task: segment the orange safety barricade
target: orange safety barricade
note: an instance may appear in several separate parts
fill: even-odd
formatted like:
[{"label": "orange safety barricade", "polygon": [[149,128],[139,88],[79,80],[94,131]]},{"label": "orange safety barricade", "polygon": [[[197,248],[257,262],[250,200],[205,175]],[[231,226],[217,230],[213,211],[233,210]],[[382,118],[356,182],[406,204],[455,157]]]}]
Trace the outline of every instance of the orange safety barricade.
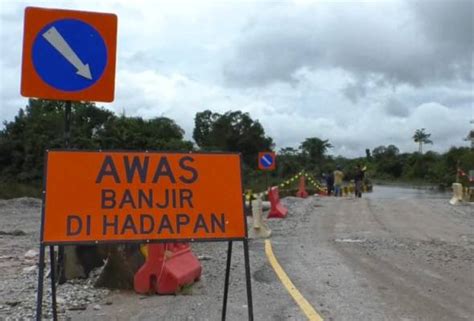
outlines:
[{"label": "orange safety barricade", "polygon": [[288,210],[283,204],[281,204],[279,196],[279,191],[277,186],[276,186],[269,188],[269,193],[268,193],[271,206],[268,216],[268,218],[283,218],[287,216]]},{"label": "orange safety barricade", "polygon": [[299,182],[299,186],[298,190],[296,194],[297,197],[304,198],[308,197],[308,192],[306,191],[305,180],[305,176],[301,176]]},{"label": "orange safety barricade", "polygon": [[134,277],[134,288],[137,293],[145,294],[153,292],[160,294],[176,294],[182,287],[193,283],[200,278],[202,270],[201,264],[191,251],[189,244],[176,242],[177,243],[161,243],[148,245],[148,252],[147,259],[143,266],[137,271]]}]

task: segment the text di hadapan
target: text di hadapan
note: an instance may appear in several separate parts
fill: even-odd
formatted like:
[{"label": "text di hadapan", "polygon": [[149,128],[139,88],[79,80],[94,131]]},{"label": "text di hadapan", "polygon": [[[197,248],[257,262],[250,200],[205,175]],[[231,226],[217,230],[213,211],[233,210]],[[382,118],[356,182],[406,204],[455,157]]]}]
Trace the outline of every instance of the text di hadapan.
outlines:
[{"label": "text di hadapan", "polygon": [[[169,235],[182,234],[188,235],[193,234],[226,233],[226,213],[209,211],[205,213],[195,211],[195,205],[199,203],[199,199],[195,199],[192,186],[199,178],[199,172],[193,165],[194,160],[192,156],[182,156],[177,162],[171,163],[166,156],[160,157],[158,162],[152,164],[149,157],[125,156],[119,160],[123,162],[120,167],[115,164],[118,160],[106,155],[101,165],[98,169],[95,183],[100,185],[107,181],[107,188],[100,188],[100,204],[97,204],[102,213],[71,213],[66,216],[66,232],[67,236],[90,235],[93,229],[99,228],[103,236],[118,236],[126,234],[155,235],[165,234]],[[137,180],[147,188],[138,188],[131,184]],[[116,185],[116,189],[110,188],[111,182]],[[180,175],[175,174],[178,167]],[[128,184],[131,188],[122,188]],[[117,168],[124,168],[120,172]]]}]

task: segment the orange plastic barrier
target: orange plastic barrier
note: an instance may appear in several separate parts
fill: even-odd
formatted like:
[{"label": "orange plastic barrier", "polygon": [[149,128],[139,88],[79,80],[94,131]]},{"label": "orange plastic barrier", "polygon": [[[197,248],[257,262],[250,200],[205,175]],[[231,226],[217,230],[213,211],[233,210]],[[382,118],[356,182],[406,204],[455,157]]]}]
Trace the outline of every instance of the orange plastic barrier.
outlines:
[{"label": "orange plastic barrier", "polygon": [[269,193],[268,193],[271,206],[268,216],[268,218],[283,218],[287,216],[288,210],[286,207],[281,204],[279,196],[279,191],[277,186],[276,186],[269,188]]},{"label": "orange plastic barrier", "polygon": [[202,269],[201,264],[191,251],[190,247],[188,243],[160,243],[158,244],[150,244],[148,247],[148,256],[146,261],[142,267],[138,270],[134,277],[134,288],[137,293],[145,294],[154,292],[160,294],[176,294],[183,286],[191,284],[200,279]]},{"label": "orange plastic barrier", "polygon": [[306,191],[305,182],[305,177],[304,175],[300,177],[299,182],[299,188],[296,194],[297,197],[304,198],[308,197],[308,192]]}]

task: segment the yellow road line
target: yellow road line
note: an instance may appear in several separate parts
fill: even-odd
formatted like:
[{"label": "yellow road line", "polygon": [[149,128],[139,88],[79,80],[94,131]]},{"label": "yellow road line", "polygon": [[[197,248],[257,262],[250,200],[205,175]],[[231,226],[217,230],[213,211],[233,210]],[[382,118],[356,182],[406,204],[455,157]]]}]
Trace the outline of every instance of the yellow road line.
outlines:
[{"label": "yellow road line", "polygon": [[267,257],[269,261],[282,283],[309,320],[312,321],[323,321],[322,317],[318,313],[303,296],[299,291],[294,285],[278,262],[273,252],[270,240],[265,240],[265,250]]}]

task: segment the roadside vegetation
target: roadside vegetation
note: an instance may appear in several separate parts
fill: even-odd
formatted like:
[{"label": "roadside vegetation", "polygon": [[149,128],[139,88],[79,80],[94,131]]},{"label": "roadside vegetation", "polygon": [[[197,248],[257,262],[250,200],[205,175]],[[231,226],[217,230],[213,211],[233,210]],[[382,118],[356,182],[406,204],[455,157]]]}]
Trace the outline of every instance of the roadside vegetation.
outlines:
[{"label": "roadside vegetation", "polygon": [[[422,145],[433,143],[429,138],[430,134],[423,129],[417,130],[413,137],[414,143],[419,144],[419,152],[401,154],[395,145],[382,145],[372,150],[367,149],[365,157],[351,159],[339,156],[328,155],[333,146],[327,139],[312,137],[306,138],[297,148],[287,147],[279,149],[277,159],[277,170],[268,174],[257,170],[257,156],[259,151],[271,150],[275,147],[272,138],[266,135],[263,127],[258,120],[253,120],[247,112],[231,111],[221,114],[206,110],[195,115],[195,127],[193,131],[194,143],[184,138],[184,131],[174,120],[164,117],[149,119],[119,115],[90,103],[73,103],[72,110],[70,144],[72,149],[96,150],[101,149],[144,150],[201,151],[229,151],[242,153],[244,180],[244,187],[259,191],[268,183],[278,183],[294,175],[304,169],[320,180],[323,174],[334,170],[337,166],[341,166],[348,180],[352,179],[357,163],[367,167],[367,176],[378,181],[393,182],[415,182],[425,184],[448,186],[455,180],[458,166],[466,171],[474,168],[474,152],[468,147],[452,147],[448,152],[441,154],[430,151],[422,153]],[[31,99],[26,107],[21,109],[13,121],[4,123],[4,128],[0,132],[0,198],[11,198],[21,196],[40,196],[45,149],[64,148],[64,102]]]}]

